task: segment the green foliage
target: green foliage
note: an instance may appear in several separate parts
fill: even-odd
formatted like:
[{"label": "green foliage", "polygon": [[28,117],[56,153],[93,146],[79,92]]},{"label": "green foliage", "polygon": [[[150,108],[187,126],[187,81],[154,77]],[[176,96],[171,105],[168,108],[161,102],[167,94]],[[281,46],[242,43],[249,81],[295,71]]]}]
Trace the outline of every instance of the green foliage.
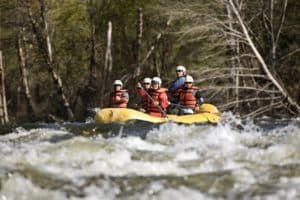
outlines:
[{"label": "green foliage", "polygon": [[[215,68],[230,67],[227,38],[222,29],[220,21],[227,23],[224,5],[216,0],[181,0],[177,1],[167,0],[62,0],[46,0],[46,19],[49,25],[50,38],[52,44],[55,67],[62,79],[64,88],[71,102],[78,98],[79,91],[87,86],[93,35],[95,42],[95,51],[97,75],[97,83],[101,82],[101,73],[104,67],[108,22],[112,21],[112,44],[113,72],[109,78],[111,80],[132,74],[137,66],[136,54],[137,12],[138,8],[143,8],[143,19],[142,58],[143,60],[154,43],[155,50],[143,66],[142,76],[153,76],[159,71],[165,82],[170,82],[174,77],[174,67],[179,64],[186,66],[196,79],[200,77],[201,72],[208,68]],[[1,24],[0,40],[5,60],[7,89],[10,106],[16,104],[17,89],[20,85],[19,64],[15,38],[23,26],[26,39],[25,46],[28,53],[28,66],[31,90],[36,101],[49,112],[57,113],[61,109],[60,102],[55,101],[57,95],[37,44],[29,19],[26,3],[14,0],[2,0],[0,4],[1,12],[0,18]],[[296,73],[300,73],[299,48],[300,18],[298,12],[300,3],[296,0],[291,0],[288,5],[287,14],[278,47],[278,55],[279,61],[275,68],[291,92],[297,88],[297,80],[291,78]],[[258,11],[268,6],[258,1],[245,2],[245,8],[241,11],[244,18],[248,19],[255,16],[248,25],[262,54],[267,60],[270,53],[270,46],[268,33],[264,31],[265,27]],[[40,8],[37,0],[32,0],[29,4],[33,10],[34,17],[40,24]],[[280,12],[282,1],[276,1],[275,10]],[[162,32],[162,37],[159,42],[155,43],[156,36]],[[275,15],[273,20],[278,22],[280,15]],[[170,26],[166,25],[168,20],[171,20]],[[129,84],[129,89],[135,86]],[[108,92],[110,85],[106,86]],[[94,26],[96,32],[92,32]]]},{"label": "green foliage", "polygon": [[49,17],[49,21],[53,22],[51,25],[53,30],[55,30],[52,35],[52,40],[55,58],[58,64],[58,69],[61,76],[63,77],[64,83],[68,89],[72,89],[74,85],[82,82],[87,70],[88,58],[87,46],[90,34],[90,30],[89,19],[86,12],[87,8],[86,4],[79,1],[74,1],[70,0],[72,1],[53,2],[52,8],[53,12],[50,13]]}]

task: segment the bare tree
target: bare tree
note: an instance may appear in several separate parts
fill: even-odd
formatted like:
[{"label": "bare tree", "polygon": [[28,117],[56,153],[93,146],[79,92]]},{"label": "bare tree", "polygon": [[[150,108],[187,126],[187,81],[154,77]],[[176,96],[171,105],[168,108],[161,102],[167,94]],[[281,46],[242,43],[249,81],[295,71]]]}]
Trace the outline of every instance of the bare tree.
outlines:
[{"label": "bare tree", "polygon": [[[102,97],[104,96],[106,87],[107,87],[109,83],[109,79],[108,77],[110,76],[112,69],[113,65],[112,61],[113,62],[111,50],[112,36],[112,24],[109,20],[108,24],[107,37],[106,51],[105,56],[105,64],[102,71],[101,92],[101,97]],[[101,107],[103,104],[103,97],[100,101]]]},{"label": "bare tree", "polygon": [[143,28],[143,12],[142,8],[140,8],[138,9],[137,26],[137,30],[136,47],[136,68],[134,74],[134,78],[140,76],[141,70],[141,48],[142,44]]},{"label": "bare tree", "polygon": [[21,27],[18,35],[17,38],[18,57],[19,57],[21,77],[23,90],[24,92],[28,108],[30,115],[35,118],[37,115],[37,110],[32,98],[31,93],[29,88],[28,73],[28,63],[27,59],[28,57],[25,45],[24,36],[25,38],[23,31],[24,27]]},{"label": "bare tree", "polygon": [[0,49],[0,120],[1,124],[4,124],[9,122],[7,108],[6,96],[5,87],[5,77],[3,63],[2,51]]},{"label": "bare tree", "polygon": [[[162,31],[160,32],[156,35],[155,39],[150,48],[146,54],[146,55],[142,61],[141,62],[141,66],[145,65],[147,60],[148,60],[153,53],[155,49],[155,47],[156,49],[161,39],[163,34]],[[166,26],[166,28],[170,26],[171,22],[171,18],[167,21]]]},{"label": "bare tree", "polygon": [[[246,26],[244,21],[241,16],[236,5],[234,4],[233,0],[228,0],[230,7],[237,18],[240,26],[241,26],[242,30],[246,40],[248,41],[248,43],[252,50],[254,54],[260,63],[263,70],[267,76],[274,85],[282,94],[286,99],[289,104],[292,105],[298,114],[300,113],[300,108],[298,104],[291,98],[287,92],[279,83],[272,74],[267,65],[265,61],[258,50],[257,49],[252,39],[249,34],[249,32]],[[277,43],[278,39],[276,35],[276,41],[273,41]],[[274,43],[275,47],[272,48],[274,48],[277,46]]]},{"label": "bare tree", "polygon": [[45,61],[47,69],[51,75],[55,85],[57,89],[58,95],[59,95],[67,114],[69,120],[72,120],[74,117],[72,110],[69,103],[68,99],[64,93],[61,79],[57,73],[55,72],[54,67],[55,64],[53,60],[52,46],[50,38],[48,24],[46,18],[46,13],[45,4],[44,0],[39,0],[40,10],[40,14],[42,30],[39,29],[39,25],[37,21],[35,19],[32,12],[30,5],[27,5],[29,17],[33,30],[34,33],[36,37],[39,49]]},{"label": "bare tree", "polygon": [[[228,38],[227,40],[229,47],[230,52],[232,57],[236,57],[236,59],[231,59],[232,68],[233,66],[236,75],[235,78],[235,83],[236,87],[235,92],[236,99],[235,100],[236,103],[235,108],[238,109],[239,105],[239,87],[240,83],[239,72],[240,63],[239,50],[239,39],[233,35],[231,34],[229,34],[227,38]],[[228,26],[230,30],[234,30],[234,22],[231,9],[230,9],[229,5],[226,5],[226,8],[228,20]],[[226,36],[226,31],[225,34]]]},{"label": "bare tree", "polygon": [[[281,10],[280,16],[274,19],[275,12],[274,5],[277,5],[274,0],[269,0],[270,10],[259,9],[255,10],[254,7],[261,7],[260,2],[267,2],[265,1],[257,1],[251,2],[232,0],[218,0],[200,3],[192,0],[190,1],[178,2],[171,5],[171,1],[167,1],[166,8],[163,13],[175,21],[183,24],[177,31],[173,31],[173,35],[178,36],[178,39],[181,43],[179,48],[186,49],[190,49],[189,44],[200,42],[201,45],[205,45],[206,49],[197,55],[199,60],[213,63],[215,58],[222,59],[226,63],[219,63],[215,68],[202,66],[198,67],[194,70],[189,69],[189,73],[195,76],[196,82],[201,83],[203,94],[206,98],[206,100],[217,105],[223,110],[229,109],[239,113],[244,116],[256,117],[266,114],[273,114],[276,112],[291,114],[300,114],[299,105],[290,97],[283,84],[277,76],[276,71],[272,69],[278,62],[278,48],[281,34],[283,29],[287,5],[287,0],[282,0],[282,7],[278,6],[276,11]],[[271,39],[270,45],[264,40],[266,32],[261,25],[260,15],[266,16],[266,26]],[[213,49],[210,53],[209,48],[213,48],[215,45],[220,51]],[[273,59],[267,59],[270,54]],[[267,55],[265,57],[266,52],[272,52]],[[290,53],[294,54],[297,50]],[[225,56],[218,56],[224,54]]]},{"label": "bare tree", "polygon": [[265,26],[271,38],[271,62],[271,66],[273,70],[278,60],[277,55],[277,50],[280,37],[281,33],[282,35],[282,30],[284,23],[285,19],[288,0],[283,0],[282,10],[280,14],[279,27],[278,25],[277,31],[274,26],[275,24],[274,15],[275,13],[274,8],[274,4],[275,4],[274,0],[269,0],[269,17],[266,17],[266,15],[268,14],[264,13],[264,17],[265,21],[263,22],[268,22],[268,25]]},{"label": "bare tree", "polygon": [[105,57],[105,70],[106,86],[108,83],[108,79],[109,81],[108,77],[110,76],[112,70],[113,64],[112,54],[111,52],[112,36],[112,24],[109,20],[108,24],[107,37],[107,45]]}]

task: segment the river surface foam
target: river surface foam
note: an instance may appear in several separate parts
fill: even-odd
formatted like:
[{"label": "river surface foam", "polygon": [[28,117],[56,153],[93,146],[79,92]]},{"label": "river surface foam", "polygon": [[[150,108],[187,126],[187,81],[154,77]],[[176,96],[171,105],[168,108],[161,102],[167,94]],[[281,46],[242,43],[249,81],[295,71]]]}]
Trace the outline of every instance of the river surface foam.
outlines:
[{"label": "river surface foam", "polygon": [[158,125],[136,122],[125,124],[98,125],[91,122],[84,123],[44,124],[36,128],[28,129],[20,127],[11,133],[0,137],[0,200],[21,199],[156,199],[282,199],[300,199],[300,120],[277,120],[267,119],[259,121],[247,120],[242,121],[227,112],[219,125],[192,125],[188,126],[169,123]]}]

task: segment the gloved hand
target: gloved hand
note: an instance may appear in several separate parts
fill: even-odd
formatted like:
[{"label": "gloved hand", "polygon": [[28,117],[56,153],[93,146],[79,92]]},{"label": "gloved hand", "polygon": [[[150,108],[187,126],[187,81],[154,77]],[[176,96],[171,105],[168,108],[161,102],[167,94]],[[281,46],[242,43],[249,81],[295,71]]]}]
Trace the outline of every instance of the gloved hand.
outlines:
[{"label": "gloved hand", "polygon": [[121,97],[117,96],[116,97],[116,101],[120,101],[121,99]]},{"label": "gloved hand", "polygon": [[198,90],[195,94],[196,100],[197,98],[197,103],[201,105],[202,104],[204,103],[204,98],[201,96],[201,92]]},{"label": "gloved hand", "polygon": [[137,88],[142,88],[142,86],[140,82],[137,83]]},{"label": "gloved hand", "polygon": [[205,98],[201,97],[197,99],[197,103],[200,105],[204,103],[204,99]]},{"label": "gloved hand", "polygon": [[157,101],[153,101],[153,104],[156,106],[160,105],[159,104],[159,102]]}]

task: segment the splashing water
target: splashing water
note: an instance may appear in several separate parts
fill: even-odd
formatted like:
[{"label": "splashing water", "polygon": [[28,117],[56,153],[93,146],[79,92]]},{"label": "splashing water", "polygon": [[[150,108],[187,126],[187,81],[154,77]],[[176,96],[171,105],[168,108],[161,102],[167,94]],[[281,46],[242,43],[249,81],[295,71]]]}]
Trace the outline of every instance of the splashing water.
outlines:
[{"label": "splashing water", "polygon": [[300,199],[300,120],[273,120],[269,119],[256,122],[250,120],[242,121],[228,113],[224,115],[224,121],[217,126],[207,125],[181,125],[170,123],[155,125],[139,122],[123,124],[106,124],[98,125],[90,122],[82,124],[78,123],[50,124],[31,129],[17,128],[14,132],[0,137],[0,200],[17,199],[164,199],[294,199]]}]

